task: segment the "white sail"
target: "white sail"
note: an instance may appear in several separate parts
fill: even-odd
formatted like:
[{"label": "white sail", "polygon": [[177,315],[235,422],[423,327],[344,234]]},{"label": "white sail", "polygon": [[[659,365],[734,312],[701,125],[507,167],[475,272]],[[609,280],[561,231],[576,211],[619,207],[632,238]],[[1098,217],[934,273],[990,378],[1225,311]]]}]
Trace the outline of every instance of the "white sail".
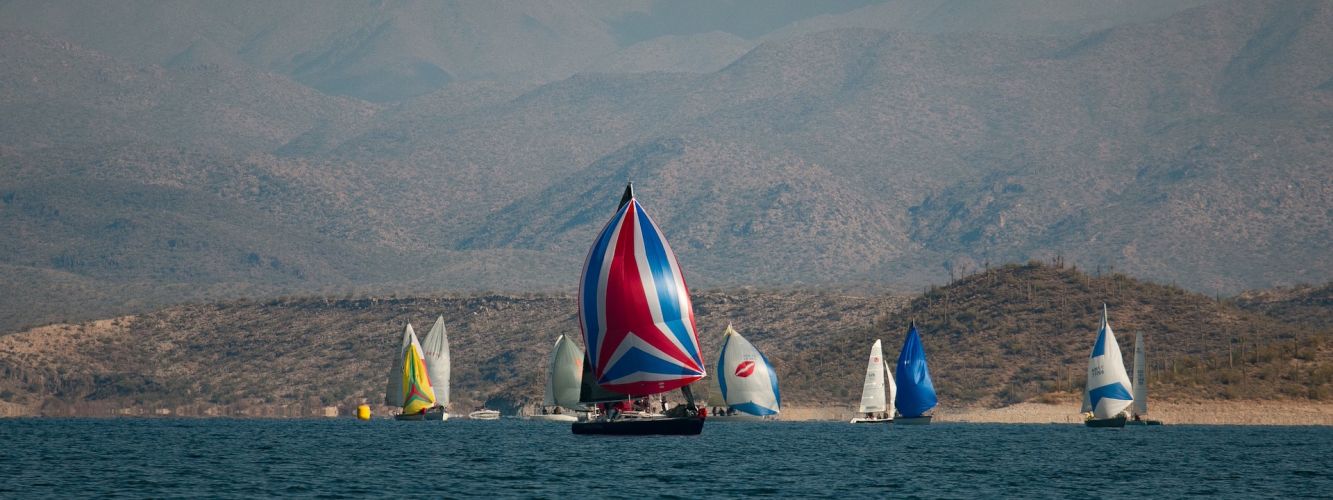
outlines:
[{"label": "white sail", "polygon": [[448,404],[450,400],[450,377],[451,363],[448,340],[443,318],[439,316],[424,340],[422,352],[428,375],[436,396],[438,404],[443,406]]},{"label": "white sail", "polygon": [[1112,418],[1132,403],[1131,383],[1125,369],[1120,349],[1109,324],[1104,306],[1103,322],[1089,360],[1086,390],[1085,392],[1095,418],[1100,419]]},{"label": "white sail", "polygon": [[886,412],[891,418],[896,411],[895,404],[895,400],[897,393],[897,385],[892,371],[887,363],[885,359],[884,364],[885,380],[887,384],[886,407],[887,405]]},{"label": "white sail", "polygon": [[414,342],[415,336],[412,327],[409,323],[404,330],[400,346],[400,349],[394,358],[394,362],[388,375],[388,379],[384,403],[386,406],[395,407],[401,407],[403,404],[403,377],[404,361],[408,346]]},{"label": "white sail", "polygon": [[863,392],[859,408],[860,413],[882,412],[886,411],[884,374],[886,373],[882,353],[881,340],[877,339],[873,345],[871,350],[863,386]]},{"label": "white sail", "polygon": [[761,353],[729,324],[724,333],[724,340],[719,363],[719,382],[726,404],[731,408],[751,415],[760,416],[774,415],[780,413],[780,396],[778,390],[777,378],[772,367]]},{"label": "white sail", "polygon": [[1133,366],[1133,413],[1136,415],[1147,415],[1148,410],[1147,405],[1147,392],[1145,351],[1143,341],[1142,332],[1136,333],[1134,365]]},{"label": "white sail", "polygon": [[575,410],[584,408],[579,401],[584,356],[582,351],[575,342],[562,335],[557,340],[550,356],[547,381],[544,393],[544,406],[559,406]]}]

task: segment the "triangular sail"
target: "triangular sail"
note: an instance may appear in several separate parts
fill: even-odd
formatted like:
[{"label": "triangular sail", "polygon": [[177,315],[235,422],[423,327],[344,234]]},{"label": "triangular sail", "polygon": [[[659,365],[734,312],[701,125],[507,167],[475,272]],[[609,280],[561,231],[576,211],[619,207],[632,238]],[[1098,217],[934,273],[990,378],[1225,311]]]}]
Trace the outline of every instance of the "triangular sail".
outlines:
[{"label": "triangular sail", "polygon": [[403,385],[404,357],[415,336],[410,323],[404,328],[399,351],[394,358],[394,361],[387,378],[387,384],[384,405],[392,407],[400,407],[403,403]]},{"label": "triangular sail", "polygon": [[1137,331],[1136,335],[1134,364],[1133,367],[1133,411],[1135,415],[1143,416],[1148,414],[1147,401],[1147,392],[1145,351],[1142,333]]},{"label": "triangular sail", "polygon": [[583,367],[583,353],[573,341],[563,335],[558,338],[550,356],[547,381],[544,396],[544,406],[559,406],[571,409],[582,409],[583,405],[579,404],[580,389]]},{"label": "triangular sail", "polygon": [[1086,390],[1088,401],[1095,418],[1100,419],[1112,418],[1131,404],[1132,400],[1130,380],[1125,369],[1120,349],[1108,321],[1105,305],[1102,324],[1089,359]]},{"label": "triangular sail", "polygon": [[884,378],[885,374],[881,340],[877,339],[871,348],[863,386],[863,391],[858,411],[861,413],[882,412],[886,411],[885,387]]},{"label": "triangular sail", "polygon": [[937,405],[937,398],[930,375],[923,345],[916,325],[912,323],[897,361],[896,380],[898,387],[898,393],[895,399],[898,413],[906,417],[919,417]]},{"label": "triangular sail", "polygon": [[729,407],[748,414],[759,416],[774,415],[780,412],[780,396],[776,374],[766,357],[729,325],[724,333],[724,340],[718,363],[718,375],[719,386],[725,402]]},{"label": "triangular sail", "polygon": [[893,376],[893,372],[885,359],[883,369],[884,369],[887,392],[886,395],[886,412],[892,417],[896,411],[896,405],[895,400],[897,392],[897,386]]},{"label": "triangular sail", "polygon": [[580,380],[579,404],[585,406],[597,403],[601,403],[625,401],[631,399],[630,395],[609,390],[596,383],[596,376],[593,374],[591,364],[587,359],[585,352]]},{"label": "triangular sail", "polygon": [[579,288],[579,318],[587,351],[586,356],[597,384],[613,391],[639,396],[664,392],[685,386],[704,377],[705,371],[695,326],[694,315],[681,269],[665,237],[627,187],[621,206],[597,237],[585,261]]},{"label": "triangular sail", "polygon": [[438,403],[446,406],[450,400],[450,378],[451,362],[449,348],[449,343],[443,317],[439,316],[424,340],[423,345],[424,360]]},{"label": "triangular sail", "polygon": [[403,415],[419,413],[428,408],[435,406],[436,400],[421,352],[419,344],[413,334],[412,342],[404,356],[403,387]]}]

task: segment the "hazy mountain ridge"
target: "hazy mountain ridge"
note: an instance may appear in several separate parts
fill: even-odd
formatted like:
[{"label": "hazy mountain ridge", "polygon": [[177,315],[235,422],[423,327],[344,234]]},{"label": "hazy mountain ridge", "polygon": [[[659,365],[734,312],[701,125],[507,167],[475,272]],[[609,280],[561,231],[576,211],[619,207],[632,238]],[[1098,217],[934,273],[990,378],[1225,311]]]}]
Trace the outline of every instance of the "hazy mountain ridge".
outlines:
[{"label": "hazy mountain ridge", "polygon": [[0,31],[6,50],[0,53],[0,64],[7,66],[0,106],[9,118],[0,133],[6,145],[18,151],[129,143],[194,148],[206,151],[264,151],[274,149],[320,122],[354,120],[357,115],[373,114],[374,106],[353,100],[328,96],[284,78],[245,69],[193,67],[171,71],[158,66],[133,66],[63,40],[22,32]]},{"label": "hazy mountain ridge", "polygon": [[[168,301],[314,290],[569,290],[594,232],[609,217],[624,181],[634,180],[697,285],[784,284],[911,290],[984,263],[1055,257],[1217,293],[1331,278],[1333,264],[1322,248],[1333,232],[1327,157],[1333,156],[1333,63],[1321,55],[1333,41],[1330,6],[1320,2],[1219,2],[1165,17],[1190,3],[1099,5],[1088,19],[1027,35],[1004,19],[1049,20],[1078,12],[1041,3],[941,4],[882,3],[819,20],[824,25],[744,39],[757,47],[710,73],[587,73],[542,83],[620,49],[604,34],[616,8],[578,20],[532,15],[539,22],[598,49],[552,60],[545,77],[458,69],[514,48],[488,45],[459,65],[434,64],[456,80],[405,92],[418,97],[386,105],[327,95],[298,82],[382,72],[390,81],[423,82],[394,72],[425,56],[430,44],[457,45],[419,31],[442,13],[407,4],[364,18],[313,9],[308,29],[287,29],[306,4],[283,4],[261,21],[245,15],[256,4],[99,4],[82,13],[66,4],[0,4],[26,31],[3,31],[0,109],[17,118],[0,125],[0,226],[26,238],[6,243],[0,262],[19,282],[48,287],[33,276],[62,276],[47,289],[0,303],[8,318],[0,330],[53,319],[101,317]],[[559,9],[555,3],[533,2],[475,20],[461,14],[449,26],[505,26],[487,37],[523,27],[522,15]],[[80,17],[105,10],[109,27],[128,15],[143,29],[109,32]],[[107,289],[144,290],[163,288],[132,307]],[[67,308],[30,303],[72,289]],[[957,25],[909,24],[961,12]],[[893,23],[875,21],[907,7],[923,10]],[[996,25],[982,22],[991,11],[1043,13],[994,18]],[[147,40],[141,55],[129,54],[135,40]]]},{"label": "hazy mountain ridge", "polygon": [[[797,289],[695,292],[694,302],[705,361],[713,372],[723,329],[730,322],[776,366],[786,405],[850,406],[860,393],[867,349],[876,338],[885,340],[886,356],[895,357],[910,320],[919,323],[943,408],[997,405],[1033,400],[1060,401],[1075,407],[1104,300],[1126,357],[1132,356],[1133,332],[1144,332],[1148,348],[1150,386],[1154,400],[1269,399],[1324,400],[1333,396],[1333,362],[1327,325],[1288,323],[1255,309],[1117,275],[1095,277],[1067,268],[1030,264],[983,271],[913,298],[889,295],[857,296]],[[150,413],[162,407],[179,414],[312,415],[322,407],[382,401],[385,377],[406,321],[424,330],[439,314],[445,317],[452,348],[454,412],[482,403],[509,411],[540,400],[548,353],[557,335],[579,336],[575,299],[566,295],[439,295],[419,298],[306,297],[257,302],[181,305],[137,316],[79,324],[48,326],[0,338],[0,408],[51,415],[106,414],[125,407]],[[716,403],[713,373],[695,393]],[[1287,300],[1268,301],[1270,308]]]},{"label": "hazy mountain ridge", "polygon": [[57,34],[141,64],[164,64],[202,42],[217,48],[216,54],[260,70],[280,73],[324,92],[376,100],[399,100],[431,92],[454,80],[509,78],[552,80],[567,77],[599,56],[618,48],[601,18],[633,7],[618,3],[525,1],[508,3],[500,9],[486,2],[314,2],[310,1],[268,2],[94,2],[61,3],[14,1],[0,9],[6,27]]}]

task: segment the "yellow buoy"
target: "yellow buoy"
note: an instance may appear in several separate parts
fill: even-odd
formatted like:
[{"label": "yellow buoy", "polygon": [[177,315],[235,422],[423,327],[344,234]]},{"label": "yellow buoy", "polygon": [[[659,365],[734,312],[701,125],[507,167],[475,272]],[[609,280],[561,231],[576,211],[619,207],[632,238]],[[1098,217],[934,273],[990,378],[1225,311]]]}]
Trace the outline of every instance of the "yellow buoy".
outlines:
[{"label": "yellow buoy", "polygon": [[371,417],[371,410],[369,404],[362,404],[357,407],[356,415],[358,419],[363,420],[369,420]]}]

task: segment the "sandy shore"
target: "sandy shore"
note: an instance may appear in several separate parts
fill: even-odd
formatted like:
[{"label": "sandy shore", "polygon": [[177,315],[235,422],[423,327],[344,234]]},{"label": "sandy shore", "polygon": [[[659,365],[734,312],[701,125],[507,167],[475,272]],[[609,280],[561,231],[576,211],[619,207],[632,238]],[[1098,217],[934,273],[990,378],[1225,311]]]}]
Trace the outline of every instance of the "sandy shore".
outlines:
[{"label": "sandy shore", "polygon": [[[1187,402],[1154,402],[1150,408],[1151,419],[1162,420],[1165,424],[1272,425],[1333,425],[1333,403],[1282,401],[1191,401]],[[1024,403],[1000,408],[938,408],[934,416],[937,422],[1013,423],[1078,423],[1082,421],[1076,405],[1057,405],[1033,403]],[[808,407],[795,407],[783,408],[782,419],[790,421],[829,420],[848,420],[853,416],[852,408]]]}]

